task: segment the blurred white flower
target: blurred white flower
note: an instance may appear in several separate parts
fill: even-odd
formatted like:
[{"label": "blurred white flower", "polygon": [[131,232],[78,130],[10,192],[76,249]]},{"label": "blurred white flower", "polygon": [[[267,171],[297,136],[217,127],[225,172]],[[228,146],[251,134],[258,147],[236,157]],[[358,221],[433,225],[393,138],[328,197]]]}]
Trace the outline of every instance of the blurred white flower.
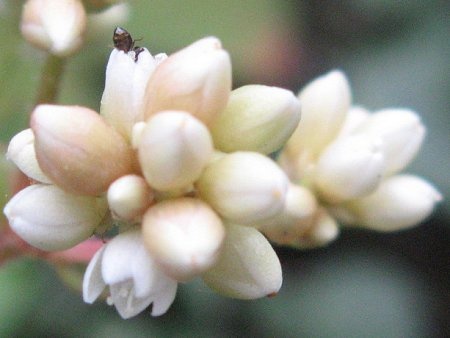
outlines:
[{"label": "blurred white flower", "polygon": [[430,215],[436,203],[442,198],[438,191],[428,182],[418,177],[397,174],[408,165],[417,153],[424,139],[425,128],[415,112],[405,109],[386,109],[371,113],[360,107],[350,107],[350,90],[345,75],[339,71],[334,71],[313,81],[300,92],[299,96],[302,107],[302,121],[282,152],[279,161],[293,182],[311,190],[321,206],[307,219],[301,220],[294,224],[284,224],[283,237],[274,226],[266,226],[265,234],[273,241],[298,247],[305,247],[300,243],[305,233],[322,233],[323,239],[316,242],[318,247],[335,238],[338,232],[337,223],[359,226],[382,231],[394,231],[411,227],[417,225]]},{"label": "blurred white flower", "polygon": [[84,7],[80,0],[29,0],[24,4],[21,22],[21,30],[24,38],[37,47],[59,56],[67,56],[76,52],[83,42],[87,19]]}]

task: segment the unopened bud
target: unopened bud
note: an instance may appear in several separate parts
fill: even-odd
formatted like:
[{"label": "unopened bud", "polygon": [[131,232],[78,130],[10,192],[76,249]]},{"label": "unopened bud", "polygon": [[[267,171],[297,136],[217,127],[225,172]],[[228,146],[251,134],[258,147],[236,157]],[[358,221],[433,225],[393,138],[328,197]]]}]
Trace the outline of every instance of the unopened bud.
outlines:
[{"label": "unopened bud", "polygon": [[371,229],[381,231],[395,231],[405,229],[417,225],[429,216],[433,210],[436,203],[442,199],[441,194],[429,183],[423,179],[410,175],[398,175],[385,179],[377,190],[368,196],[348,203],[347,207],[355,216],[354,220],[357,225]]},{"label": "unopened bud", "polygon": [[280,88],[257,85],[248,85],[232,91],[226,107],[213,126],[212,133],[216,147],[222,151],[229,152],[242,150],[253,151],[268,154],[281,148],[296,128],[300,120],[300,102],[290,91]]},{"label": "unopened bud", "polygon": [[157,68],[150,79],[146,90],[145,117],[147,118],[160,111],[167,110],[178,110],[187,111],[208,125],[220,114],[225,107],[231,90],[231,65],[228,53],[223,49],[219,40],[213,37],[209,37],[200,40],[172,55]]},{"label": "unopened bud", "polygon": [[248,152],[238,152],[228,154],[210,163],[196,183],[200,196],[211,204],[219,214],[228,219],[239,224],[249,224],[272,217],[281,211],[284,205],[288,183],[288,179],[282,170],[270,159],[258,153]]},{"label": "unopened bud", "polygon": [[28,0],[23,7],[21,26],[21,30],[24,37],[31,43],[37,47],[59,56],[67,56],[77,51],[83,42],[83,36],[86,26],[86,13],[80,0]]},{"label": "unopened bud", "polygon": [[126,221],[131,221],[136,219],[143,215],[143,214],[153,201],[154,196],[150,188],[146,182],[142,177],[135,175],[126,175],[118,179],[111,184],[108,190],[107,197],[109,206],[114,216]]},{"label": "unopened bud", "polygon": [[147,122],[140,138],[138,149],[139,159],[144,176],[149,184],[155,189],[163,191],[174,190],[183,188],[193,183],[198,178],[210,159],[213,153],[213,148],[212,139],[208,130],[204,124],[194,117],[186,112],[174,111],[165,111],[152,116]]},{"label": "unopened bud", "polygon": [[86,108],[75,106],[39,105],[34,110],[31,117],[31,127],[35,136],[35,147],[38,163],[44,173],[56,184],[66,191],[83,195],[98,195],[106,191],[110,183],[122,176],[133,172],[135,164],[135,156],[132,150],[122,137],[99,116],[96,112]]},{"label": "unopened bud", "polygon": [[197,199],[187,198],[181,198],[164,201],[156,204],[145,213],[143,221],[143,233],[145,245],[162,270],[171,277],[180,281],[186,281],[206,271],[214,265],[219,256],[225,235],[225,231],[221,220],[207,204]]}]

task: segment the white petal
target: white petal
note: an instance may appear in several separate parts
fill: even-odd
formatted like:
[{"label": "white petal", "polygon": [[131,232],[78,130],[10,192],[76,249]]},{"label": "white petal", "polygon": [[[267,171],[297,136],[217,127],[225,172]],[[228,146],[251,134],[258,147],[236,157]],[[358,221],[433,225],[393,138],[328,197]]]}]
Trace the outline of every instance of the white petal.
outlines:
[{"label": "white petal", "polygon": [[165,281],[162,279],[159,281],[164,282],[164,288],[158,289],[158,293],[154,293],[153,300],[152,313],[151,311],[152,316],[159,316],[165,313],[173,302],[175,298],[178,284],[175,280],[169,278]]},{"label": "white petal", "polygon": [[44,183],[51,183],[51,181],[42,171],[37,161],[34,145],[34,136],[31,128],[24,130],[14,136],[11,140],[9,144],[6,156],[10,160],[27,176],[37,181]]},{"label": "white petal", "polygon": [[375,113],[357,128],[356,132],[361,133],[368,133],[371,135],[380,137],[383,141],[383,145],[386,162],[386,168],[384,174],[389,175],[401,171],[410,163],[417,153],[424,139],[426,131],[418,116],[415,112],[405,109],[385,109]]},{"label": "white petal", "polygon": [[140,231],[129,231],[118,235],[111,240],[106,247],[102,264],[102,274],[106,284],[110,285],[122,282],[133,277],[133,267],[131,262],[139,256],[140,250],[142,247],[142,243]]},{"label": "white petal", "polygon": [[104,246],[95,253],[86,269],[83,280],[83,298],[84,302],[91,304],[98,298],[103,291],[106,285],[102,277],[101,268],[101,264],[104,250],[106,246]]},{"label": "white petal", "polygon": [[152,301],[152,297],[151,296],[140,298],[135,297],[135,293],[133,281],[128,280],[117,284],[110,285],[111,298],[112,302],[116,308],[118,312],[123,319],[127,319],[136,316],[150,305]]},{"label": "white petal", "polygon": [[52,185],[36,184],[23,189],[12,198],[4,208],[4,213],[8,219],[11,227],[19,236],[30,244],[40,249],[50,251],[67,249],[81,242],[91,236],[103,218],[107,210],[107,204],[105,200],[93,197],[71,195]]},{"label": "white petal", "polygon": [[254,228],[234,225],[229,225],[227,229],[228,231],[221,257],[216,265],[204,274],[203,278],[207,285],[217,292],[228,297],[243,299],[254,299],[266,296],[272,296],[276,294],[280,288],[282,283],[282,274],[280,262],[275,252],[270,244],[262,234]]},{"label": "white petal", "polygon": [[441,194],[430,183],[419,177],[408,175],[396,175],[385,180],[375,192],[366,197],[353,201],[348,204],[349,209],[356,215],[356,220],[361,226],[380,231],[395,231],[411,227],[421,222],[430,215],[434,208],[436,203],[442,199]]}]

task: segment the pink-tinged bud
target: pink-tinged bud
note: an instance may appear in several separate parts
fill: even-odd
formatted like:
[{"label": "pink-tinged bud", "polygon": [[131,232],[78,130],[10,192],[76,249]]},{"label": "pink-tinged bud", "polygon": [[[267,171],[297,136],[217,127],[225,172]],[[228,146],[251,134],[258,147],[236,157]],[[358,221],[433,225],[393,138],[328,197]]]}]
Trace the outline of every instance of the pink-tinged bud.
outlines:
[{"label": "pink-tinged bud", "polygon": [[66,191],[82,195],[98,195],[106,191],[108,187],[115,179],[132,172],[135,164],[135,155],[125,140],[94,111],[87,108],[75,106],[39,105],[34,110],[31,117],[31,127],[35,136],[35,149],[38,162],[43,172],[56,184]]},{"label": "pink-tinged bud", "polygon": [[225,235],[225,230],[220,219],[208,205],[200,200],[191,198],[180,198],[164,201],[156,204],[145,213],[143,221],[143,230],[144,242],[151,255],[166,274],[179,281],[186,281],[204,272],[213,266],[219,257]]},{"label": "pink-tinged bud", "polygon": [[28,0],[23,7],[21,26],[22,33],[26,40],[37,47],[59,56],[67,56],[77,51],[83,42],[83,37],[86,26],[86,13],[80,0]]},{"label": "pink-tinged bud", "polygon": [[145,114],[146,118],[157,112],[165,110],[182,110],[190,113],[209,126],[225,107],[231,90],[231,63],[228,53],[223,49],[219,40],[213,37],[209,37],[200,40],[172,55],[156,68],[150,79],[146,89]]}]

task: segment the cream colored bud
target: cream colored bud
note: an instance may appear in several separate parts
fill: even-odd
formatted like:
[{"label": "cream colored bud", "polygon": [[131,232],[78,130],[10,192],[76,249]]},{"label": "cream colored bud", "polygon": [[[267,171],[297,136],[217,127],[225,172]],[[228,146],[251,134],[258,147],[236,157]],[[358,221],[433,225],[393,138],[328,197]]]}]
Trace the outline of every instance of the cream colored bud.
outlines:
[{"label": "cream colored bud", "polygon": [[108,203],[113,215],[123,220],[128,221],[136,220],[143,215],[152,202],[154,197],[153,193],[150,188],[142,177],[135,175],[127,175],[121,177],[112,183],[109,188],[107,194]]},{"label": "cream colored bud", "polygon": [[26,175],[32,179],[44,183],[51,183],[51,181],[41,170],[37,161],[34,146],[34,136],[31,129],[26,129],[15,135],[11,140],[9,144],[6,156],[10,160]]},{"label": "cream colored bud", "polygon": [[210,159],[213,153],[213,145],[211,136],[205,125],[193,116],[185,112],[177,111],[165,111],[152,116],[147,122],[146,126],[141,135],[138,150],[139,160],[142,168],[143,174],[150,186],[158,190],[164,191],[181,189],[193,183],[198,178]]},{"label": "cream colored bud", "polygon": [[289,244],[295,241],[306,229],[309,225],[310,218],[316,213],[317,207],[317,201],[313,193],[308,189],[304,187],[296,185],[290,185],[287,193],[285,205],[282,212],[274,217],[263,221],[257,226],[263,233],[267,235],[269,239],[279,244]]},{"label": "cream colored bud", "polygon": [[66,191],[83,195],[98,195],[106,191],[110,183],[122,176],[133,172],[135,161],[134,153],[122,137],[101,118],[96,112],[86,108],[75,106],[39,105],[34,110],[31,117],[31,127],[35,136],[35,147],[38,163],[44,173],[56,184]]},{"label": "cream colored bud", "polygon": [[297,240],[294,246],[301,249],[308,249],[320,247],[324,246],[335,240],[339,234],[339,228],[337,223],[334,218],[329,215],[325,209],[320,209],[317,213],[311,225]]},{"label": "cream colored bud", "polygon": [[227,236],[224,245],[222,254],[217,264],[203,275],[204,282],[212,289],[220,294],[229,297],[241,299],[254,299],[263,297],[276,295],[281,287],[282,283],[282,274],[280,262],[275,252],[268,241],[260,232],[253,228],[235,225],[227,225]]},{"label": "cream colored bud", "polygon": [[301,121],[292,136],[287,145],[294,154],[303,151],[311,152],[314,156],[320,153],[325,146],[336,137],[345,119],[346,114],[350,106],[351,98],[351,93],[348,81],[344,74],[340,71],[333,71],[314,80],[310,83],[299,93],[299,97],[302,109],[302,116]]},{"label": "cream colored bud", "polygon": [[386,164],[385,175],[389,175],[401,171],[410,163],[417,153],[424,139],[426,130],[420,120],[420,118],[415,112],[405,109],[385,109],[372,114],[356,131],[360,133],[368,134],[382,138],[383,142],[383,148]]},{"label": "cream colored bud", "polygon": [[21,31],[26,40],[37,47],[59,56],[67,56],[76,52],[80,47],[83,41],[83,37],[86,26],[86,13],[80,0],[29,0],[24,4],[21,23]]},{"label": "cream colored bud", "polygon": [[220,151],[229,152],[241,150],[253,151],[268,154],[280,149],[291,135],[300,121],[300,101],[289,91],[281,88],[258,85],[247,85],[232,91],[227,106],[215,123],[212,129],[212,133],[215,145]]},{"label": "cream colored bud", "polygon": [[114,48],[110,55],[106,71],[105,88],[102,96],[101,103],[100,113],[108,122],[112,126],[128,140],[130,140],[132,128],[134,124],[140,121],[144,121],[144,113],[143,108],[145,89],[151,75],[158,63],[149,52],[146,48],[140,53],[136,61],[134,55],[128,54]]},{"label": "cream colored bud", "polygon": [[186,281],[210,269],[216,262],[220,253],[225,235],[225,231],[221,220],[207,204],[197,199],[187,198],[180,198],[164,201],[156,204],[145,213],[143,221],[143,230],[144,242],[152,256],[166,274],[180,281]]},{"label": "cream colored bud", "polygon": [[331,144],[324,150],[317,163],[315,170],[315,186],[319,190],[320,196],[329,203],[334,204],[347,200],[357,198],[368,194],[374,190],[380,182],[385,165],[381,139],[363,135],[355,135],[341,138]]},{"label": "cream colored bud", "polygon": [[420,223],[430,215],[434,208],[436,203],[442,199],[441,194],[430,183],[419,177],[408,175],[397,175],[384,180],[377,190],[373,193],[366,197],[350,202],[346,205],[355,216],[355,221],[357,225],[371,229],[381,231],[396,231],[412,227]]},{"label": "cream colored bud", "polygon": [[105,200],[93,197],[81,196],[76,196],[65,192],[53,185],[35,184],[23,189],[12,198],[4,208],[4,213],[8,219],[12,230],[28,243],[40,249],[49,251],[62,250],[72,247],[90,237],[105,215],[107,210],[107,204]]},{"label": "cream colored bud", "polygon": [[222,49],[221,43],[217,38],[209,37],[200,40],[172,55],[159,66],[151,77],[146,90],[145,114],[147,118],[160,111],[167,110],[182,110],[190,113],[209,126],[225,107],[231,90],[231,63],[228,53]]},{"label": "cream colored bud", "polygon": [[196,184],[201,197],[213,206],[219,214],[233,222],[241,224],[249,224],[269,218],[283,210],[288,184],[288,179],[284,173],[271,159],[258,153],[248,152],[237,152],[223,156],[209,164]]},{"label": "cream colored bud", "polygon": [[339,138],[347,136],[353,134],[357,128],[361,126],[370,116],[370,112],[366,109],[362,107],[358,106],[352,106],[347,113],[345,119],[337,137]]}]

